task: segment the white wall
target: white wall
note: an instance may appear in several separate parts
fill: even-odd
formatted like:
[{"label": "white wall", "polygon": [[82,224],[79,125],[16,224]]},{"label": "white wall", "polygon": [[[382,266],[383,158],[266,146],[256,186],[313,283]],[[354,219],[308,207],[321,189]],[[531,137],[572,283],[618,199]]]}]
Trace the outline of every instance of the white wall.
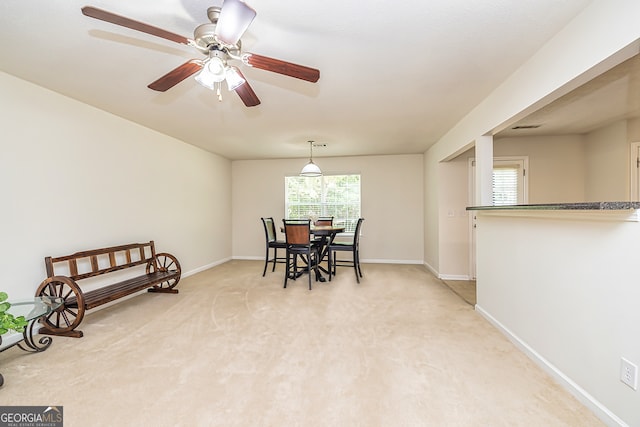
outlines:
[{"label": "white wall", "polygon": [[440,277],[451,280],[460,279],[466,279],[470,278],[469,261],[469,245],[470,235],[469,214],[466,208],[469,204],[469,191],[468,158],[461,156],[452,161],[440,163],[439,168],[439,176],[442,181],[447,183],[447,187],[451,190],[439,194],[439,201],[440,233],[443,238],[440,245],[440,252],[443,254],[438,272]]},{"label": "white wall", "polygon": [[634,120],[629,120],[627,124],[627,134],[628,142],[640,142],[640,119],[632,119]]},{"label": "white wall", "polygon": [[627,120],[621,120],[590,133],[586,135],[586,166],[585,201],[607,201],[618,200],[622,201],[630,199],[629,142],[627,136]]},{"label": "white wall", "polygon": [[439,244],[441,240],[440,231],[440,212],[438,196],[441,191],[448,191],[451,187],[448,186],[446,181],[440,178],[438,165],[439,163],[438,153],[434,150],[429,150],[425,153],[423,166],[424,170],[424,233],[423,237],[424,245],[424,261],[425,265],[431,272],[437,276],[439,274],[440,256]]},{"label": "white wall", "polygon": [[622,356],[640,366],[640,311],[637,306],[640,296],[638,282],[637,255],[640,250],[640,223],[622,220],[632,214],[628,211],[613,216],[610,212],[584,213],[567,211],[525,212],[522,217],[516,212],[490,213],[478,211],[477,309],[566,386],[609,425],[640,426],[640,391],[634,391],[620,381],[620,360]]},{"label": "white wall", "polygon": [[45,278],[44,257],[64,255],[79,251],[121,244],[154,240],[158,252],[171,252],[179,259],[185,274],[231,257],[230,201],[231,197],[231,165],[230,161],[8,75],[0,72],[0,126],[2,130],[0,166],[1,233],[0,260],[3,272],[1,290],[7,291],[12,299],[32,297],[40,282]]},{"label": "white wall", "polygon": [[562,136],[528,137],[506,138],[497,139],[494,146],[494,156],[529,156],[528,183],[529,203],[561,203],[585,201],[585,186],[586,174],[585,151],[585,138],[579,135],[566,135]]},{"label": "white wall", "polygon": [[[400,155],[330,158],[313,158],[325,173],[361,173],[361,213],[365,220],[362,227],[361,254],[363,262],[421,263],[424,257],[423,250],[423,159],[423,155]],[[308,159],[288,159],[284,160],[234,161],[232,165],[233,258],[264,258],[264,233],[260,217],[273,216],[277,224],[281,224],[284,213],[284,176],[297,174]]]}]

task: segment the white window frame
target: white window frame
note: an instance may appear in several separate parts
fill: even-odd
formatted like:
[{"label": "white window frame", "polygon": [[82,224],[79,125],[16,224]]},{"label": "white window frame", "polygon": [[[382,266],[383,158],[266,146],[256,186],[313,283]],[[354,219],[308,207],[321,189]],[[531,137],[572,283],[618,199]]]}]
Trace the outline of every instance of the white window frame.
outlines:
[{"label": "white window frame", "polygon": [[[494,167],[498,166],[502,167],[506,167],[510,165],[517,165],[523,172],[521,185],[522,184],[521,192],[519,191],[519,195],[518,204],[528,204],[528,171],[529,167],[528,165],[529,161],[528,156],[502,156],[500,157],[494,157],[493,163]],[[475,203],[475,158],[469,158],[469,169],[468,167],[469,175],[469,205],[474,207]]]},{"label": "white window frame", "polygon": [[514,167],[520,170],[521,174],[518,180],[519,187],[517,193],[518,201],[517,199],[517,204],[524,204],[528,203],[528,181],[527,177],[528,163],[528,157],[496,157],[494,159],[493,166],[494,170],[498,168],[507,168]]},{"label": "white window frame", "polygon": [[[338,174],[325,174],[319,177],[301,177],[296,175],[286,176],[284,182],[284,200],[285,198],[284,215],[285,218],[308,218],[312,219],[323,216],[334,216],[334,224],[339,225],[343,225],[347,228],[342,235],[352,235],[355,230],[358,218],[362,216],[361,210],[362,206],[362,178],[360,173],[340,173]],[[315,180],[319,180],[321,188],[319,192],[320,199],[317,203],[317,209],[312,209],[308,212],[304,213],[299,212],[300,215],[290,214],[288,188],[288,179]],[[338,203],[325,199],[329,193],[327,179],[328,178],[338,176],[358,176],[358,185],[357,197],[351,200],[347,203]],[[331,208],[335,206],[347,206],[348,215],[335,215],[336,209]]]}]

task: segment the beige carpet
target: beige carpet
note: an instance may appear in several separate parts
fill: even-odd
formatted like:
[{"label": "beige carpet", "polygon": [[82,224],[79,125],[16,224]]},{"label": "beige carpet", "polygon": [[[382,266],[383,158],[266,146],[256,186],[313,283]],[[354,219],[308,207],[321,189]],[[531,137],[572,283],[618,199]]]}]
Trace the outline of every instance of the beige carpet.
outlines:
[{"label": "beige carpet", "polygon": [[282,289],[282,265],[262,279],[262,262],[233,261],[188,278],[179,283],[179,295],[144,294],[99,311],[90,312],[83,323],[84,339],[55,337],[52,347],[42,354],[28,354],[15,347],[0,354],[0,371],[5,375],[5,385],[0,391],[1,405],[63,405],[66,427],[114,426],[602,426],[598,420],[448,288],[419,265],[363,265],[364,278],[358,286],[350,269],[340,269],[335,281],[315,284],[310,292],[305,277]]},{"label": "beige carpet", "polygon": [[464,301],[473,306],[475,306],[476,302],[476,280],[444,280],[444,283],[455,293],[463,299]]}]

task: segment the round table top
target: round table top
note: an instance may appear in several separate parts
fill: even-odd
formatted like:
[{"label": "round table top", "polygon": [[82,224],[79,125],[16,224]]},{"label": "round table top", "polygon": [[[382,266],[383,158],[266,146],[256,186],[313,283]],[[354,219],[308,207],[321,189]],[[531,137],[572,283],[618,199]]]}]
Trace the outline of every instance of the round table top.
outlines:
[{"label": "round table top", "polygon": [[322,233],[337,232],[335,233],[342,232],[345,230],[345,226],[341,226],[331,225],[332,226],[324,225],[317,225],[311,227],[311,232],[315,234]]},{"label": "round table top", "polygon": [[[328,235],[334,233],[340,233],[345,231],[345,226],[329,225],[311,225],[310,232],[316,235]],[[284,226],[281,226],[281,231],[283,232],[285,231]]]}]

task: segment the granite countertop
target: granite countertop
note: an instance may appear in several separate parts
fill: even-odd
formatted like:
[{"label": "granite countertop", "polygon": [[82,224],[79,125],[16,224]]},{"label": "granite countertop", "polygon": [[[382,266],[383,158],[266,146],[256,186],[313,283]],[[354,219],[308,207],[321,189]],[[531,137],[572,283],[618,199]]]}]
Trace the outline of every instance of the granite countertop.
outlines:
[{"label": "granite countertop", "polygon": [[477,206],[467,207],[466,210],[592,210],[631,210],[640,209],[640,202],[618,201],[612,202],[591,202],[569,203],[534,204],[511,205],[497,206]]}]

